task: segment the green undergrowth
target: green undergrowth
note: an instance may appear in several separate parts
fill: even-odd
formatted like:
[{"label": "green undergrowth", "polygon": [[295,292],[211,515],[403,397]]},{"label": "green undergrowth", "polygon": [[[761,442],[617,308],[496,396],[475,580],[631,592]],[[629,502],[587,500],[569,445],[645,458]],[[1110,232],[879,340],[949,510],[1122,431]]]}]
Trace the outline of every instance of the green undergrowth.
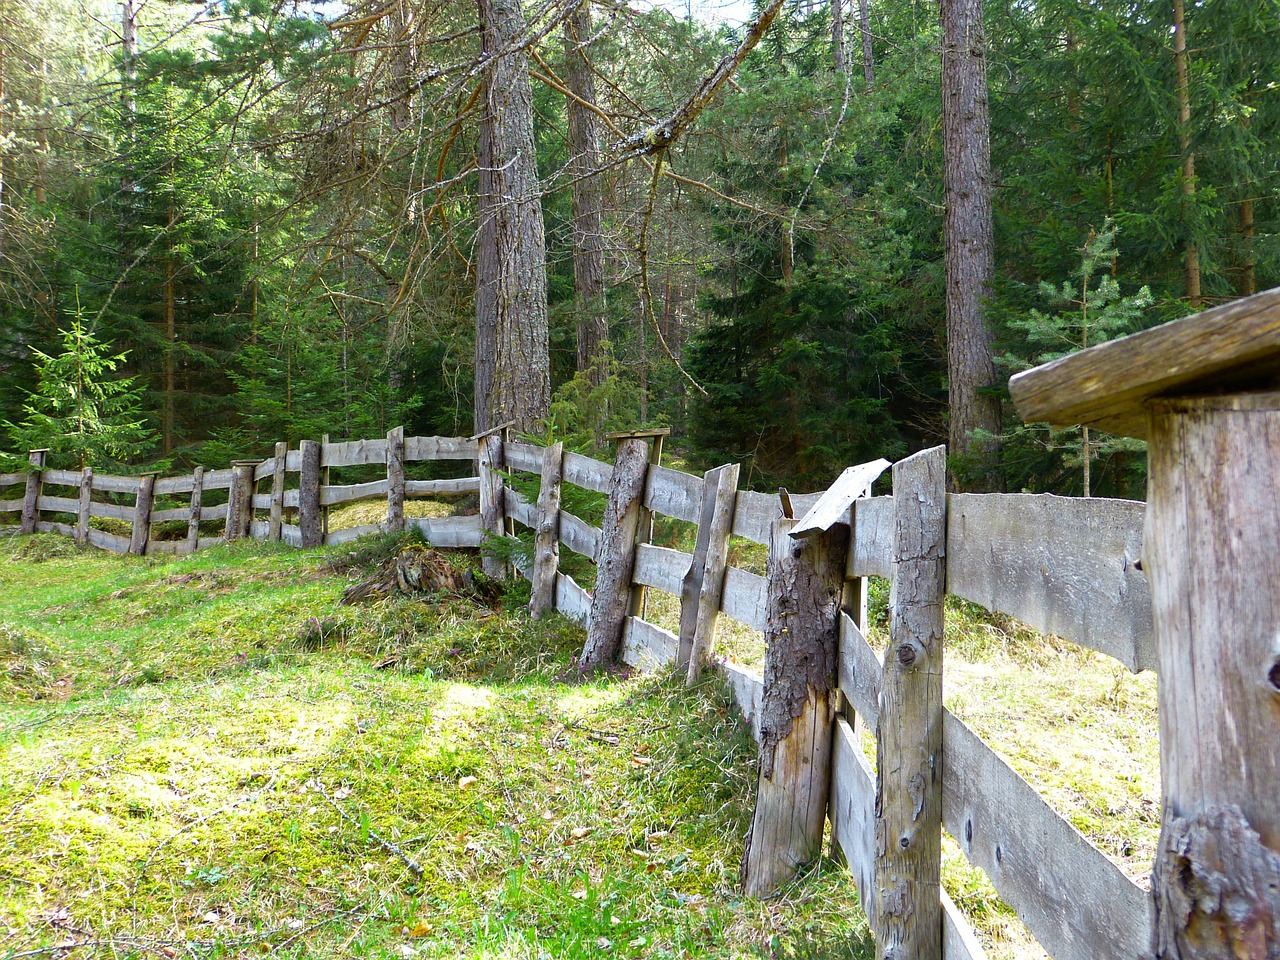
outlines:
[{"label": "green undergrowth", "polygon": [[485,601],[450,595],[340,607],[341,592],[396,550],[394,537],[305,552],[256,543],[216,547],[184,559],[121,558],[44,536],[0,542],[0,955],[200,956],[557,958],[562,957],[871,957],[873,952],[851,883],[842,869],[825,859],[771,901],[744,900],[738,892],[737,867],[753,801],[755,747],[715,679],[688,691],[670,676],[577,678],[571,664],[584,635],[560,617],[533,625],[518,609],[519,593]]}]

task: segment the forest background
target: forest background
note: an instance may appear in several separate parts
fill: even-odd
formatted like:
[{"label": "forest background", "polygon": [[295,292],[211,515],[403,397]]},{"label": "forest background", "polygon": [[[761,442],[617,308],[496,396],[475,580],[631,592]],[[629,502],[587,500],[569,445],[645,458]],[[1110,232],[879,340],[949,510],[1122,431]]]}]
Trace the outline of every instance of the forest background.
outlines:
[{"label": "forest background", "polygon": [[[520,427],[586,444],[611,429],[667,424],[680,453],[697,466],[740,460],[747,484],[818,488],[848,464],[948,440],[962,484],[1142,497],[1146,472],[1141,447],[1016,423],[1002,395],[1010,371],[1279,282],[1280,3],[1272,0],[906,0],[771,0],[741,27],[609,2],[373,0],[315,6],[295,0],[0,0],[0,418],[9,455],[24,460],[27,446],[55,446],[55,459],[134,470],[268,454],[275,440],[375,437],[402,423],[410,434],[467,435],[517,410]],[[945,191],[949,127],[943,100],[967,93],[991,118],[958,155],[990,153],[990,262],[973,299],[988,371],[965,401],[988,411],[976,420],[958,406],[948,251],[968,250],[945,216],[970,195]],[[99,442],[58,445],[70,404],[96,421]]]}]

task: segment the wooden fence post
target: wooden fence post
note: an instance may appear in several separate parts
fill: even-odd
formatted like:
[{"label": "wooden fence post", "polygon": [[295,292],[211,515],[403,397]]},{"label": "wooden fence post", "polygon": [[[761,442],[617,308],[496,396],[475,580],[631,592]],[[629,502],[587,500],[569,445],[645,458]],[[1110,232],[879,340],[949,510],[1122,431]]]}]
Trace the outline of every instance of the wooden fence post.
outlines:
[{"label": "wooden fence post", "polygon": [[135,505],[135,510],[130,543],[128,549],[129,555],[140,556],[145,555],[150,532],[151,516],[154,500],[155,473],[145,473],[140,476]]},{"label": "wooden fence post", "polygon": [[303,440],[300,444],[300,466],[299,509],[298,513],[301,543],[304,548],[320,546],[324,539],[320,502],[321,480],[321,444],[312,440]]},{"label": "wooden fence post", "polygon": [[[480,512],[482,529],[493,537],[504,537],[506,532],[502,466],[504,461],[502,436],[500,429],[496,429],[476,438],[479,444]],[[495,579],[506,578],[506,565],[502,559],[487,551],[482,552],[482,563],[484,572]]]},{"label": "wooden fence post", "polygon": [[621,440],[618,447],[602,527],[601,543],[597,561],[597,574],[587,626],[588,632],[579,666],[583,671],[599,669],[614,660],[621,645],[623,630],[630,605],[632,576],[636,551],[635,538],[648,465],[649,444],[639,437]]},{"label": "wooden fence post", "polygon": [[275,443],[274,454],[274,462],[269,519],[268,540],[278,541],[282,538],[283,512],[288,446],[286,440]]},{"label": "wooden fence post", "polygon": [[43,471],[48,451],[47,449],[37,449],[29,452],[29,467],[21,516],[20,534],[27,535],[36,533],[39,514],[38,503],[42,491]]},{"label": "wooden fence post", "polygon": [[77,522],[75,539],[79,543],[83,544],[88,542],[94,471],[92,467],[87,466],[82,469],[82,473],[79,494]]},{"label": "wooden fence post", "polygon": [[1280,545],[1280,392],[1256,392],[1271,386],[1280,363],[1280,290],[1271,290],[1080,352],[1018,375],[1010,384],[1022,418],[1087,426],[1148,440],[1148,492],[1142,563],[1150,585],[1156,647],[1163,803],[1161,835],[1153,870],[1154,925],[1151,948],[1157,960],[1280,957],[1280,636],[1280,582],[1274,577]]},{"label": "wooden fence post", "polygon": [[388,530],[393,533],[401,533],[405,528],[404,508],[405,494],[405,442],[403,426],[397,426],[387,433],[386,464],[388,484],[387,519]]},{"label": "wooden fence post", "polygon": [[196,465],[193,470],[193,486],[190,498],[190,514],[188,525],[186,547],[188,553],[195,553],[199,547],[199,538],[202,506],[204,466]]},{"label": "wooden fence post", "polygon": [[793,518],[780,517],[772,523],[767,571],[766,657],[760,719],[760,771],[757,803],[741,866],[741,877],[747,896],[766,897],[820,853],[829,792],[840,607],[848,543],[848,525],[839,525],[803,540],[792,540]]},{"label": "wooden fence post", "polygon": [[232,462],[232,474],[224,539],[229,540],[240,539],[248,534],[252,517],[252,500],[254,493],[254,469],[258,461],[237,460]]},{"label": "wooden fence post", "polygon": [[537,510],[537,525],[535,535],[535,549],[530,607],[531,615],[536,618],[555,609],[555,595],[559,556],[559,527],[563,465],[563,443],[557,442],[543,450],[543,456]]},{"label": "wooden fence post", "polygon": [[[324,537],[327,537],[330,531],[330,506],[326,504],[321,509],[322,543]],[[324,466],[321,473],[320,482],[320,488],[329,487],[331,478],[330,469],[328,466]],[[321,449],[330,442],[330,435],[326,433],[322,435],[321,442]]]},{"label": "wooden fence post", "polygon": [[903,957],[915,960],[941,960],[940,864],[942,789],[942,733],[943,603],[945,588],[946,448],[934,447],[893,465],[893,493],[895,509],[895,570],[893,578],[889,644],[886,651],[877,738],[877,764],[874,877],[876,957],[880,960]]},{"label": "wooden fence post", "polygon": [[[646,439],[652,441],[648,461],[650,466],[660,465],[665,438],[670,435],[670,428],[651,429],[609,434],[604,439],[612,441],[619,441],[623,439]],[[637,547],[651,542],[654,524],[653,514],[644,504],[643,487],[636,527],[635,542]],[[646,588],[645,584],[631,583],[628,615],[643,617],[646,606]],[[645,480],[647,484],[647,469]]]},{"label": "wooden fence post", "polygon": [[[698,577],[698,592],[688,658],[687,685],[691,687],[699,680],[701,673],[713,652],[727,566],[731,532],[736,503],[740,464],[734,463],[717,468],[713,485],[708,479],[706,492],[712,499],[711,521],[708,527],[702,574]],[[682,648],[685,617],[681,610]]]}]

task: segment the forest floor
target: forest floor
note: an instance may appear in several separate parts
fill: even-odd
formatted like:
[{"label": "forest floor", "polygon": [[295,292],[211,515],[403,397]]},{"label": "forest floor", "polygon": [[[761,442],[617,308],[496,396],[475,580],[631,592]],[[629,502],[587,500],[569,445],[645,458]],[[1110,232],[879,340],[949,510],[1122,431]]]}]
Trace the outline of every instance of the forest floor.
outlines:
[{"label": "forest floor", "polygon": [[[450,596],[339,607],[341,591],[388,552],[387,541],[304,552],[254,543],[216,547],[185,559],[136,559],[80,550],[61,537],[0,540],[0,958],[83,955],[91,951],[164,957],[233,955],[514,958],[637,957],[871,958],[874,953],[852,883],[836,862],[824,858],[774,900],[758,902],[739,895],[736,870],[753,803],[755,745],[715,677],[689,692],[665,675],[574,680],[571,659],[581,649],[582,631],[559,617],[533,625],[520,612],[520,587],[491,602]],[[1153,679],[959,605],[950,610],[946,702],[1136,879],[1145,874],[1158,831],[1158,773]],[[980,874],[951,847],[944,865],[946,886],[976,924],[994,959],[1043,956]],[[759,639],[726,623],[724,651],[744,663],[761,660]],[[873,622],[883,620],[883,587],[872,591]]]}]

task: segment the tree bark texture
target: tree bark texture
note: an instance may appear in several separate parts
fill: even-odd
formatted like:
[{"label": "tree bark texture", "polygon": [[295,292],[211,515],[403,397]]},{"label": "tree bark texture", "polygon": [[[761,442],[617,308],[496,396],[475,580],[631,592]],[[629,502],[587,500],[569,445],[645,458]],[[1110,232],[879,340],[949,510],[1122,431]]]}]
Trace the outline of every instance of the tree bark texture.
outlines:
[{"label": "tree bark texture", "polygon": [[35,534],[39,516],[38,501],[41,493],[43,470],[47,454],[44,449],[29,452],[29,467],[21,515],[20,533],[26,535]]},{"label": "tree bark texture", "polygon": [[275,443],[274,454],[274,464],[269,518],[268,539],[276,542],[282,538],[284,501],[288,448],[288,443],[284,441]]},{"label": "tree bark texture", "polygon": [[563,467],[563,444],[558,442],[544,449],[537,506],[537,525],[535,533],[534,562],[530,608],[532,617],[537,618],[555,609],[555,594],[559,560],[559,528]]},{"label": "tree bark texture", "polygon": [[94,472],[92,468],[87,466],[82,469],[81,482],[79,492],[77,522],[75,540],[82,544],[87,543],[92,499],[93,480]]},{"label": "tree bark texture", "polygon": [[[550,390],[545,244],[533,128],[532,102],[527,53],[522,49],[497,55],[486,68],[480,129],[477,255],[475,411],[477,433],[510,421],[520,430],[532,430],[549,412]],[[478,0],[483,54],[488,57],[505,50],[525,31],[526,22],[519,0]]]},{"label": "tree bark texture", "polygon": [[387,526],[389,531],[395,533],[403,532],[406,524],[404,514],[405,488],[405,439],[403,426],[398,426],[389,431],[387,436],[386,461],[388,484]]},{"label": "tree bark texture", "polygon": [[1184,248],[1184,264],[1186,295],[1190,305],[1197,309],[1203,306],[1198,249],[1191,231],[1195,193],[1195,154],[1191,147],[1189,68],[1186,38],[1184,0],[1173,0],[1174,32],[1173,36],[1180,149],[1183,163],[1181,188],[1183,199],[1183,220],[1188,232]]},{"label": "tree bark texture", "polygon": [[1280,958],[1280,664],[1280,585],[1272,574],[1280,548],[1280,393],[1155,401],[1149,433],[1150,476],[1143,560],[1151,588],[1158,661],[1160,734],[1163,792],[1162,833],[1153,874],[1156,920],[1154,951],[1159,960],[1196,960],[1221,957],[1273,960]]},{"label": "tree bark texture", "polygon": [[708,533],[702,571],[698,579],[698,594],[692,634],[686,685],[692,687],[699,680],[701,673],[713,652],[727,566],[733,520],[735,512],[740,465],[734,462],[716,469],[714,484],[709,484],[708,491],[713,497],[713,507]]},{"label": "tree bark texture", "polygon": [[201,519],[203,491],[203,474],[204,470],[202,466],[196,466],[193,471],[193,487],[190,498],[190,518],[188,522],[187,541],[187,553],[195,553],[199,546],[199,531]]},{"label": "tree bark texture", "polygon": [[[997,435],[1001,426],[999,399],[982,393],[997,383],[991,331],[985,321],[983,299],[989,295],[994,271],[994,252],[986,62],[986,44],[981,0],[941,0],[942,50],[942,100],[945,208],[944,225],[948,359],[949,445],[953,454],[970,453],[976,429]],[[989,441],[973,451],[993,460],[998,454],[998,444]],[[1000,488],[998,471],[992,470],[983,485],[992,491]]]},{"label": "tree bark texture", "polygon": [[831,0],[830,6],[831,14],[832,46],[832,55],[833,69],[843,75],[848,69],[844,37],[844,9],[842,0]]},{"label": "tree bark texture", "polygon": [[859,12],[859,25],[861,37],[864,73],[865,82],[869,88],[875,85],[875,77],[873,52],[868,0],[858,0]]},{"label": "tree bark texture", "polygon": [[609,665],[614,661],[621,646],[623,631],[630,604],[631,585],[636,549],[636,535],[648,465],[649,446],[645,439],[632,438],[620,440],[610,483],[608,498],[602,524],[601,544],[597,562],[597,574],[588,621],[588,632],[579,666],[584,671],[596,670]]},{"label": "tree bark texture", "polygon": [[943,603],[945,590],[946,448],[934,447],[893,465],[893,497],[895,508],[895,570],[891,590],[890,641],[886,650],[877,737],[877,774],[875,816],[874,911],[877,960],[941,960],[940,865],[942,789],[942,733]]},{"label": "tree bark texture", "polygon": [[154,488],[157,477],[153,474],[145,474],[139,478],[139,486],[136,496],[134,517],[128,553],[135,556],[145,555],[150,532],[150,523],[154,500]]},{"label": "tree bark texture", "polygon": [[780,517],[772,523],[767,571],[766,655],[760,721],[760,773],[756,807],[740,870],[745,892],[751,896],[768,896],[820,853],[830,781],[840,606],[850,532],[844,524],[800,541],[789,537],[796,520]]},{"label": "tree bark texture", "polygon": [[592,18],[589,0],[583,0],[564,24],[567,86],[574,97],[567,98],[566,108],[568,131],[569,171],[572,183],[573,262],[577,319],[577,371],[591,371],[593,383],[601,382],[606,371],[600,366],[592,367],[608,337],[604,276],[604,249],[603,186],[600,174],[592,174],[601,167],[599,120],[588,106],[597,104],[594,77],[582,45],[592,36]]},{"label": "tree bark texture", "polygon": [[252,515],[252,500],[254,493],[254,462],[237,461],[232,463],[232,474],[224,538],[228,540],[244,538],[248,534]]},{"label": "tree bark texture", "polygon": [[299,506],[298,515],[301,541],[304,548],[322,545],[324,535],[322,530],[320,501],[321,473],[321,444],[313,440],[302,440],[300,444],[300,461]]}]

